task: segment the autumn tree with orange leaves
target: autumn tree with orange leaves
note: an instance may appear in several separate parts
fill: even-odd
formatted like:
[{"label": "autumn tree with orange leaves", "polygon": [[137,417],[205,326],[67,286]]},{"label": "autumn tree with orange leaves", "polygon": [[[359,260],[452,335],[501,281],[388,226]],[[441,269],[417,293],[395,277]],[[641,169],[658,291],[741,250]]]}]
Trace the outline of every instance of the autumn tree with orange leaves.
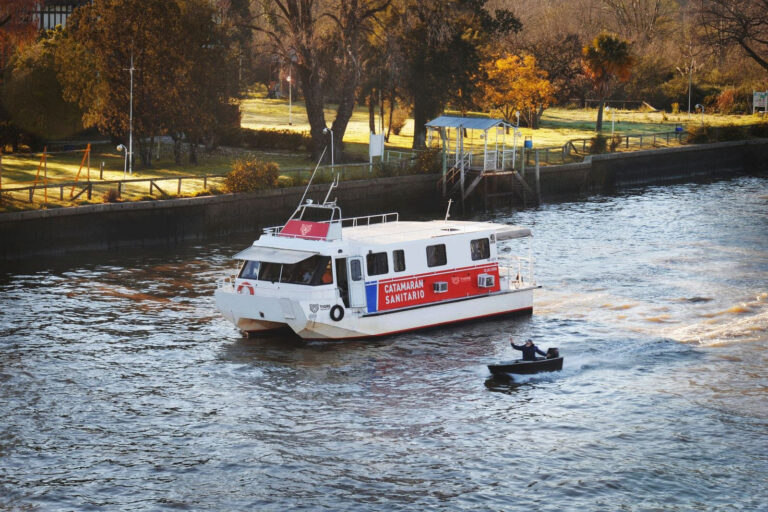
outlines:
[{"label": "autumn tree with orange leaves", "polygon": [[[6,72],[14,55],[27,43],[32,42],[37,34],[37,29],[32,15],[38,0],[1,0],[0,5],[0,88],[2,88]],[[5,105],[0,100],[0,151],[5,144],[11,144],[17,146],[19,131],[10,121]]]},{"label": "autumn tree with orange leaves", "polygon": [[506,121],[515,123],[515,112],[519,111],[524,125],[536,128],[540,117],[544,109],[554,102],[556,89],[548,79],[547,72],[537,67],[535,57],[528,55],[522,57],[507,54],[485,62],[481,65],[481,69],[485,76],[482,87],[482,104],[490,111],[499,113]]}]

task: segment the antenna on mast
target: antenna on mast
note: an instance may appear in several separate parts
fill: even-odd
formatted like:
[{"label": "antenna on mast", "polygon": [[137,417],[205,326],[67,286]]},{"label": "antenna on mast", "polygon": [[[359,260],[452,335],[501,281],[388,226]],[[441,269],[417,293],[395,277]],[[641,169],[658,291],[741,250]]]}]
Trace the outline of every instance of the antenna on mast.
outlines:
[{"label": "antenna on mast", "polygon": [[298,206],[300,208],[303,203],[316,172],[320,165],[323,159],[325,153],[327,149],[327,144],[323,150],[314,170],[306,187]]},{"label": "antenna on mast", "polygon": [[447,221],[450,216],[450,210],[452,202],[452,198],[450,199],[449,199],[448,203],[445,217],[444,222],[448,222]]}]

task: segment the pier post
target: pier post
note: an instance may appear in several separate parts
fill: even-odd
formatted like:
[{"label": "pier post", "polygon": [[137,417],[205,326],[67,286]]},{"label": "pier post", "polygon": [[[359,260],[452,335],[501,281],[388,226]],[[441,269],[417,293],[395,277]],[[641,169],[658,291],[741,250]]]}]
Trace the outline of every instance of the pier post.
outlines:
[{"label": "pier post", "polygon": [[536,149],[535,160],[535,180],[536,200],[537,204],[540,204],[540,194],[541,196],[540,187],[540,172],[539,153]]}]

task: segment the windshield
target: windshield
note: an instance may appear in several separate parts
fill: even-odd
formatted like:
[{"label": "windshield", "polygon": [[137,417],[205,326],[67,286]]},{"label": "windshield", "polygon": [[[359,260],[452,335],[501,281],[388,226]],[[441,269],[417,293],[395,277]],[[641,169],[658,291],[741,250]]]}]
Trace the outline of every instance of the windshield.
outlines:
[{"label": "windshield", "polygon": [[331,257],[317,255],[294,264],[283,264],[267,262],[261,262],[258,269],[258,280],[272,282],[276,282],[314,286],[329,284],[333,283],[333,277],[331,265]]}]

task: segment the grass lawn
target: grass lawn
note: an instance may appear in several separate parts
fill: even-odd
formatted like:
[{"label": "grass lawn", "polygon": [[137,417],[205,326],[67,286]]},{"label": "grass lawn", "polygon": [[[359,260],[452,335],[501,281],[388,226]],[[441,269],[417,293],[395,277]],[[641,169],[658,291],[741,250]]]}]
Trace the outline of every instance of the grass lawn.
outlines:
[{"label": "grass lawn", "polygon": [[[154,160],[152,168],[146,169],[137,164],[131,178],[145,178],[223,174],[230,170],[233,160],[247,156],[277,162],[282,169],[311,168],[314,163],[308,154],[277,150],[255,151],[231,148],[221,148],[210,154],[200,151],[198,165],[173,163],[171,144],[161,144],[159,159]],[[732,116],[705,114],[702,120],[701,114],[673,114],[618,110],[604,113],[604,134],[611,134],[611,119],[615,120],[614,131],[619,134],[672,132],[677,124],[688,125],[708,124],[712,125],[751,124],[762,120],[757,115]],[[518,144],[526,137],[531,137],[535,148],[558,147],[570,140],[593,137],[597,111],[593,109],[575,109],[553,108],[545,111],[539,130],[521,128],[522,137]],[[289,102],[285,99],[271,99],[251,97],[241,102],[242,126],[254,129],[271,129],[310,132],[303,102],[292,102],[289,125]],[[29,186],[34,182],[42,154],[32,154],[11,154],[2,156],[2,188]],[[104,163],[103,180],[118,180],[123,178],[124,155],[109,144],[95,144],[92,149],[90,177],[91,181],[99,181],[99,166]],[[354,112],[344,136],[345,149],[361,160],[367,160],[369,128],[367,107],[361,106]],[[74,181],[83,157],[83,150],[72,151],[49,154],[47,160],[47,178],[49,184]],[[409,120],[399,135],[392,134],[387,149],[408,149],[412,145],[413,121]],[[142,184],[124,188],[124,198],[135,199],[148,196],[148,184]],[[202,191],[202,179],[198,184],[192,181],[183,183],[180,195],[193,195]],[[63,201],[58,199],[60,192],[49,191],[50,207],[71,204],[65,192]],[[25,209],[39,207],[38,203],[31,204],[22,200],[13,200],[10,209]],[[115,187],[104,185],[89,202],[101,202],[102,192]],[[329,127],[335,115],[334,105],[326,110],[326,120]],[[165,185],[159,184],[171,194],[178,192],[176,181]],[[85,166],[80,173],[79,182],[88,179]],[[478,138],[468,145],[481,146],[482,142]],[[43,172],[41,168],[38,184],[43,182]],[[221,186],[214,179],[208,186]],[[0,205],[0,212],[10,207]]]}]

